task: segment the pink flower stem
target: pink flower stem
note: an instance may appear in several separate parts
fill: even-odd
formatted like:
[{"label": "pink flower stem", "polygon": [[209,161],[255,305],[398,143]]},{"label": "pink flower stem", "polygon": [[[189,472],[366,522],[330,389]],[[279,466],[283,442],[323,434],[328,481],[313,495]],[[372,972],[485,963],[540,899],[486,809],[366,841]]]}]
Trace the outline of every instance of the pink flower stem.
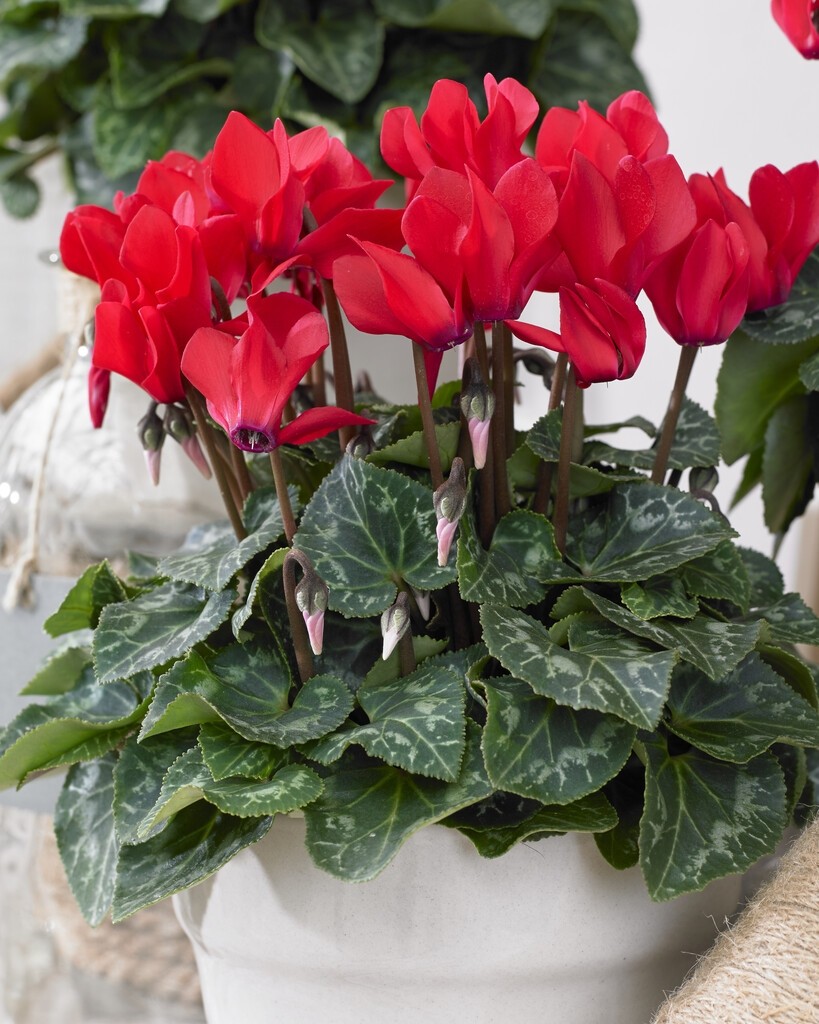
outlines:
[{"label": "pink flower stem", "polygon": [[492,384],[495,396],[495,406],[490,429],[492,449],[494,456],[494,479],[495,513],[496,519],[502,518],[510,509],[506,464],[507,454],[506,425],[507,416],[505,379],[504,326],[501,321],[493,323],[492,352]]},{"label": "pink flower stem", "polygon": [[300,679],[303,685],[313,674],[314,670],[313,656],[310,646],[308,633],[302,614],[297,605],[295,593],[296,587],[295,567],[299,560],[298,552],[291,551],[285,559],[283,566],[283,583],[291,635],[295,653]]},{"label": "pink flower stem", "polygon": [[[538,466],[536,490],[532,506],[532,510],[544,515],[548,514],[548,509],[551,493],[551,486],[553,474],[553,463],[540,461]],[[568,357],[566,353],[560,353],[557,357],[553,373],[548,408],[549,412],[553,411],[560,405],[563,395]]]},{"label": "pink flower stem", "polygon": [[296,530],[295,520],[289,495],[285,473],[278,448],[274,448],[270,453],[270,460],[278,501],[282,515],[284,530],[288,544],[292,545],[293,540]]},{"label": "pink flower stem", "polygon": [[208,421],[203,401],[200,395],[187,381],[185,385],[186,396],[197,426],[197,431],[207,453],[227,513],[237,539],[241,541],[247,536],[238,505],[231,486],[232,478],[218,449],[214,432]]},{"label": "pink flower stem", "polygon": [[433,488],[437,490],[444,481],[439,449],[436,435],[423,350],[419,345],[413,342],[412,346],[417,389],[419,410],[421,415],[424,436]]},{"label": "pink flower stem", "polygon": [[676,377],[663,423],[651,477],[653,483],[662,484],[664,480],[668,461],[686,389],[698,350],[697,346],[681,345]]},{"label": "pink flower stem", "polygon": [[[348,411],[354,411],[354,391],[344,324],[340,308],[332,282],[328,279],[322,279],[322,287],[328,319],[336,401],[336,405]],[[354,436],[355,428],[351,426],[339,428],[339,440],[341,451],[344,451],[349,440]]]},{"label": "pink flower stem", "polygon": [[570,472],[574,442],[575,415],[578,404],[578,389],[573,368],[569,367],[566,383],[558,467],[558,475],[553,524],[555,532],[555,540],[561,555],[565,555],[568,524],[570,489]]}]

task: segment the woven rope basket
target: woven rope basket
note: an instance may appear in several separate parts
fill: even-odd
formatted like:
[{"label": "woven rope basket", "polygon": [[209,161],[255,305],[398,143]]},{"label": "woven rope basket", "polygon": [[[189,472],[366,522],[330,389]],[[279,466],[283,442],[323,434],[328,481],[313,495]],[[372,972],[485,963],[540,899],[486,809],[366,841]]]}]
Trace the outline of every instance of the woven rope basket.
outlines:
[{"label": "woven rope basket", "polygon": [[733,927],[726,930],[683,986],[667,1000],[654,1019],[653,1024],[819,1024],[819,818],[796,841],[783,858],[775,877],[763,887]]},{"label": "woven rope basket", "polygon": [[58,950],[66,962],[80,971],[119,984],[125,984],[136,990],[166,1001],[194,1006],[201,1002],[199,983],[192,948],[176,919],[169,901],[165,900],[116,925],[106,922],[95,928],[90,927],[81,915],[68,886],[51,826],[43,829],[38,858],[37,884],[42,915],[47,922]]}]

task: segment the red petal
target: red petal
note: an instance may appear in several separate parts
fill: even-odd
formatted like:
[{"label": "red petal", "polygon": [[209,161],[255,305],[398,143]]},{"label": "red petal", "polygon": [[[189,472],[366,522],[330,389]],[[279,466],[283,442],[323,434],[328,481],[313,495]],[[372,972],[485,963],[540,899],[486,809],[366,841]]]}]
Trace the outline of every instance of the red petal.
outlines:
[{"label": "red petal", "polygon": [[157,207],[146,205],[141,208],[127,228],[122,246],[122,264],[138,277],[155,293],[167,288],[177,270],[177,252],[176,226],[171,216]]},{"label": "red petal", "polygon": [[725,289],[732,277],[734,267],[733,259],[728,247],[725,230],[711,220],[696,232],[690,245],[682,268],[677,289],[677,305],[686,328],[687,339],[675,339],[699,343],[709,342],[718,336],[720,306]]},{"label": "red petal", "polygon": [[472,142],[479,126],[478,114],[464,84],[445,79],[436,82],[431,91],[427,108],[421,119],[421,132],[432,151],[434,161],[441,166],[461,172],[467,164],[472,154]]},{"label": "red petal", "polygon": [[272,138],[242,114],[232,110],[215,141],[211,163],[211,175],[214,188],[248,226],[254,225],[262,206],[271,193],[278,191],[282,183],[282,154]]},{"label": "red petal", "polygon": [[356,254],[361,251],[351,237],[371,241],[388,248],[398,250],[402,248],[404,241],[401,229],[402,209],[386,209],[366,210],[348,209],[341,212],[302,239],[295,250],[299,255],[308,257],[309,261],[321,277],[333,279],[335,273],[334,264],[341,256]]},{"label": "red petal", "polygon": [[608,278],[608,269],[618,251],[626,243],[626,236],[618,214],[616,201],[611,187],[599,170],[581,153],[575,152],[568,181],[559,205],[558,232],[565,251],[580,281],[591,281],[599,277]]},{"label": "red petal", "polygon": [[280,430],[277,439],[279,444],[289,444],[298,445],[311,442],[343,426],[372,424],[376,421],[336,407],[317,407],[305,411]]},{"label": "red petal", "polygon": [[578,383],[584,387],[591,383],[617,380],[620,370],[620,357],[611,337],[600,322],[594,317],[578,293],[585,286],[579,285],[578,290],[560,289],[560,312],[561,334],[566,350],[574,367]]},{"label": "red petal", "polygon": [[202,222],[199,228],[199,233],[209,274],[219,282],[228,302],[232,303],[239,293],[244,283],[246,271],[247,255],[244,231],[238,217],[231,214],[211,217]]},{"label": "red petal", "polygon": [[292,171],[303,181],[308,177],[326,157],[330,143],[328,132],[323,126],[315,126],[292,136],[288,141],[289,151]]},{"label": "red petal", "polygon": [[517,320],[506,320],[505,322],[515,336],[524,341],[557,352],[566,352],[561,334],[542,327]]},{"label": "red petal", "polygon": [[339,258],[335,264],[333,283],[340,303],[351,324],[363,333],[405,335],[406,327],[395,315],[388,305],[383,281],[375,264],[368,255],[349,255]]},{"label": "red petal", "polygon": [[657,117],[655,109],[648,98],[641,91],[631,90],[617,98],[608,106],[607,119],[616,129],[625,141],[630,153],[642,161],[661,157],[667,153],[668,137]]},{"label": "red petal", "polygon": [[380,138],[381,152],[387,165],[401,175],[408,178],[419,178],[435,165],[424,140],[414,114],[409,107],[396,107],[386,111],[383,119]]},{"label": "red petal", "polygon": [[462,243],[460,252],[469,292],[474,319],[489,321],[500,320],[520,315],[521,298],[510,294],[510,270],[515,250],[515,242],[512,227],[504,209],[478,177],[470,170],[469,175],[473,198],[470,224]]},{"label": "red petal", "polygon": [[184,375],[197,390],[205,396],[212,416],[229,434],[236,425],[236,399],[231,374],[231,359],[236,342],[222,331],[211,328],[201,328],[191,338],[182,357],[181,368]]}]

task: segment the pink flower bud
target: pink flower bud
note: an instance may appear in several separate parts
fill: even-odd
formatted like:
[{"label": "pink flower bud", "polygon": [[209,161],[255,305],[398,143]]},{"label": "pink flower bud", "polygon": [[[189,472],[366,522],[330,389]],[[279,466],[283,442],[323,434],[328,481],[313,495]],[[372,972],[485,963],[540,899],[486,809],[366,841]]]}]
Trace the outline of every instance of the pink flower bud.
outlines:
[{"label": "pink flower bud", "polygon": [[474,464],[477,469],[481,469],[485,466],[488,447],[490,423],[491,419],[481,420],[474,418],[467,421],[472,447]]},{"label": "pink flower bud", "polygon": [[443,516],[438,521],[436,531],[438,541],[438,564],[443,567],[447,565],[448,560],[452,543],[458,528],[459,520],[451,521]]}]

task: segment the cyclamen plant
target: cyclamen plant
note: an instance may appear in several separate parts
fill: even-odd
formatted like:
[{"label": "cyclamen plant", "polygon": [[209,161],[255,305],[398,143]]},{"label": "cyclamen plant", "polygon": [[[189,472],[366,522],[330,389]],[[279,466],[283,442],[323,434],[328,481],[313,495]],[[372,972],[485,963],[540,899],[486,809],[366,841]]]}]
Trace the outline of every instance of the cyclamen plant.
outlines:
[{"label": "cyclamen plant", "polygon": [[[93,420],[103,421],[112,371],[136,381],[152,398],[140,431],[154,478],[167,433],[217,480],[230,522],[196,530],[181,551],[160,559],[133,554],[125,580],[103,563],[87,570],[45,628],[63,641],[25,691],[45,697],[14,720],[0,737],[0,781],[10,785],[46,769],[71,765],[54,820],[70,883],[88,920],[118,919],[199,881],[275,826],[276,815],[301,811],[314,863],[342,879],[365,881],[382,870],[416,829],[436,823],[461,831],[485,858],[499,856],[515,844],[571,831],[589,832],[615,869],[640,864],[651,896],[662,901],[743,869],[774,848],[797,808],[811,803],[819,733],[816,675],[793,645],[819,641],[819,623],[765,556],[739,546],[713,495],[721,439],[712,417],[683,395],[698,348],[726,341],[747,314],[784,302],[819,237],[819,165],[756,171],[747,206],[718,175],[686,181],[648,98],[629,91],[601,114],[588,107],[549,110],[538,128],[533,157],[523,152],[539,109],[526,87],[487,76],[483,121],[461,84],[439,81],[419,123],[408,108],[388,111],[381,136],[384,159],[405,179],[405,209],[374,208],[386,187],[320,127],[289,137],[280,123],[267,133],[234,112],[203,162],[177,152],[147,166],[133,195],[118,195],[114,211],[79,206],[66,220],[60,249],[66,266],[100,284],[89,394]],[[634,299],[644,289],[680,352],[680,367],[661,431],[640,416],[612,426],[583,424],[582,390],[636,373],[646,344],[645,324]],[[417,380],[418,405],[394,405],[351,376],[340,306],[358,329],[406,338]],[[538,369],[551,389],[547,411],[528,432],[514,427],[516,369],[523,362]],[[559,333],[522,319],[536,289],[559,293]],[[463,380],[438,385],[442,354],[454,346],[462,356]],[[626,426],[646,432],[651,445],[630,451],[604,439]],[[327,404],[329,348],[336,405]]]}]

